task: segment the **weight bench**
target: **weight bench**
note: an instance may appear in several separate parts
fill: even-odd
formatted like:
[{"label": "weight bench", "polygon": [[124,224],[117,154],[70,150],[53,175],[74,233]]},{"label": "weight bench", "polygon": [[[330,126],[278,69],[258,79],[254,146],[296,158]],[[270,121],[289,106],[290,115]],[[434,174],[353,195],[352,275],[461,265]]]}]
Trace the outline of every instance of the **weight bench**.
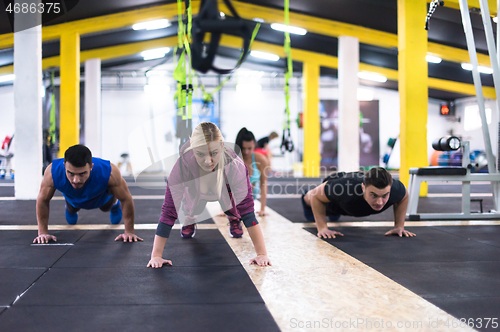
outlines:
[{"label": "weight bench", "polygon": [[[472,167],[469,156],[470,152],[469,142],[465,141],[460,143],[463,150],[462,167],[438,167],[410,168],[409,172],[410,174],[408,190],[409,194],[409,200],[406,217],[411,221],[426,220],[491,219],[496,219],[500,218],[500,213],[494,212],[483,212],[482,199],[475,199],[471,200],[480,202],[480,211],[475,213],[471,213],[470,208],[471,203],[470,190],[470,185],[471,181],[487,181],[491,182],[494,202],[496,207],[500,194],[500,173],[479,173],[471,174],[470,170]],[[462,213],[417,213],[421,182],[431,182],[433,181],[443,181],[445,182],[454,181],[462,183]],[[433,142],[434,149],[438,151],[445,151],[456,150],[461,146],[454,143],[455,147],[451,148],[450,143],[455,137],[439,139]]]},{"label": "weight bench", "polygon": [[[409,194],[409,202],[407,212],[407,218],[412,221],[425,220],[471,219],[493,219],[500,218],[500,213],[487,212],[483,212],[482,205],[482,199],[473,199],[473,201],[479,201],[481,209],[480,213],[471,213],[470,208],[471,203],[470,192],[470,181],[500,181],[500,174],[491,174],[487,173],[471,174],[469,169],[464,167],[424,167],[422,168],[409,168],[410,177],[408,190]],[[425,213],[419,214],[417,211],[421,182],[432,182],[434,181],[443,181],[447,182],[452,181],[462,182],[462,213]]]}]

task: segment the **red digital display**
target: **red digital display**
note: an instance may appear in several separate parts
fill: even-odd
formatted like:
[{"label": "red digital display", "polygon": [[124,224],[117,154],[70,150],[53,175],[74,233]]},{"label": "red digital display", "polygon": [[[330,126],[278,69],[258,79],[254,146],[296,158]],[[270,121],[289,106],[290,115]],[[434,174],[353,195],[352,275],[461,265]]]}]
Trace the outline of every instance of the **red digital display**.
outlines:
[{"label": "red digital display", "polygon": [[441,115],[449,115],[450,111],[450,110],[447,104],[443,104],[442,106],[441,104]]},{"label": "red digital display", "polygon": [[455,106],[454,102],[442,102],[440,106],[440,114],[444,116],[454,116],[455,114]]}]

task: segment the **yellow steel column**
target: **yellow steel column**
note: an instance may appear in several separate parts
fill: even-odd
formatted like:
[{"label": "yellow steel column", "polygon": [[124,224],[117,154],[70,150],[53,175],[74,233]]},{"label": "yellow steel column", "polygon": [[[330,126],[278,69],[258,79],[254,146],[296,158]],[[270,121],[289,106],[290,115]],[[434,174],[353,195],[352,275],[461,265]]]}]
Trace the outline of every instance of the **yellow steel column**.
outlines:
[{"label": "yellow steel column", "polygon": [[60,87],[60,128],[59,157],[63,157],[67,148],[79,143],[80,109],[79,110],[80,100],[80,37],[78,32],[74,31],[62,32],[60,43],[60,76],[61,80]]},{"label": "yellow steel column", "polygon": [[[400,180],[408,186],[410,167],[423,167],[428,166],[427,149],[427,124],[428,102],[428,69],[426,60],[427,46],[427,32],[424,28],[427,6],[426,0],[398,0],[398,51],[400,110],[400,139],[401,155]],[[420,195],[427,195],[427,185],[422,184]]]},{"label": "yellow steel column", "polygon": [[306,61],[303,65],[304,102],[303,107],[304,150],[303,159],[303,171],[305,177],[320,177],[320,150],[319,146],[320,142],[320,130],[319,107],[319,85],[320,67],[318,63]]}]

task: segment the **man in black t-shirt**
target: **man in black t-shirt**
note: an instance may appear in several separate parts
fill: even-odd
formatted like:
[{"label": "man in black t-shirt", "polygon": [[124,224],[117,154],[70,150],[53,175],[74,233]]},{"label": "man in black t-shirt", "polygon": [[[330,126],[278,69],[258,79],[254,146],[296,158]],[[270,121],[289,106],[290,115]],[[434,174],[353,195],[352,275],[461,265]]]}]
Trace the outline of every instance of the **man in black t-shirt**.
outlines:
[{"label": "man in black t-shirt", "polygon": [[408,194],[404,185],[398,180],[393,180],[389,172],[381,167],[371,168],[368,172],[335,173],[326,178],[322,184],[302,196],[302,202],[306,219],[310,221],[315,221],[318,231],[317,236],[321,238],[333,238],[337,235],[343,236],[342,233],[328,229],[326,217],[328,216],[331,221],[336,221],[343,215],[360,217],[380,213],[393,205],[394,209],[395,225],[393,229],[385,233],[385,235],[396,235],[408,237],[412,237],[416,234],[403,229],[408,201]]}]

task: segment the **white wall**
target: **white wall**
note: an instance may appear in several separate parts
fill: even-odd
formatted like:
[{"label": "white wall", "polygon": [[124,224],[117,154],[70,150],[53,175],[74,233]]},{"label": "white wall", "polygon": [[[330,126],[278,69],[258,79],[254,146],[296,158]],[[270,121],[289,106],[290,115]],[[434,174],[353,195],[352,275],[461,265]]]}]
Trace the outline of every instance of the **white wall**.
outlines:
[{"label": "white wall", "polygon": [[[174,120],[175,113],[173,97],[174,81],[168,78],[166,84],[171,85],[171,91],[152,97],[140,89],[126,90],[103,88],[102,95],[102,157],[116,164],[121,160],[120,155],[125,152],[130,152],[129,139],[135,140],[133,134],[139,132],[148,137],[155,160],[174,154],[179,144],[176,140],[168,142],[167,136],[174,137]],[[221,108],[221,129],[227,141],[234,142],[238,132],[243,126],[252,131],[258,139],[274,131],[282,135],[285,103],[282,78],[248,78],[235,76],[221,90],[222,101]],[[471,149],[484,149],[481,129],[466,133],[463,128],[463,110],[466,105],[475,104],[475,97],[461,100],[457,100],[456,117],[461,117],[461,122],[453,122],[451,118],[439,115],[440,101],[430,99],[428,109],[428,138],[427,142],[429,159],[433,151],[431,144],[434,139],[453,133],[471,141]],[[379,100],[380,128],[380,150],[381,158],[387,151],[387,139],[399,136],[399,95],[397,91],[368,87],[362,87],[374,91],[374,100]],[[299,154],[302,150],[302,130],[297,129],[296,122],[297,114],[302,111],[301,78],[293,78],[291,82],[291,96],[290,101],[292,136],[296,149],[294,153],[288,153],[282,158],[278,157],[273,160],[273,167],[278,170],[291,170],[292,164],[299,160]],[[13,134],[14,128],[13,86],[0,87],[0,138]],[[338,99],[338,91],[336,79],[321,78],[319,95],[321,100]],[[490,127],[491,138],[494,154],[497,150],[498,116],[494,101],[486,100],[487,106],[493,109]],[[249,80],[258,81],[263,85],[263,91],[247,94],[238,93],[235,88],[236,83]],[[399,144],[396,144],[389,164],[390,168],[398,168],[400,161]],[[271,147],[275,154],[279,154],[281,137],[271,142]],[[204,84],[213,86],[215,80],[203,79]],[[144,78],[128,79],[144,85]],[[111,79],[103,78],[103,85],[115,82]],[[207,91],[212,91],[214,87],[209,87]],[[192,111],[196,115],[196,107]],[[218,98],[217,92],[213,97]]]},{"label": "white wall", "polygon": [[172,100],[173,96],[169,93],[155,98],[151,98],[143,91],[125,91],[115,90],[113,91],[103,91],[102,96],[102,134],[103,144],[102,155],[104,159],[110,160],[114,163],[119,163],[121,153],[129,153],[129,135],[139,127],[143,127],[156,137],[156,146],[152,146],[152,152],[156,154],[155,148],[160,149],[165,148],[166,143],[165,136],[168,132],[173,129],[173,121],[159,121],[166,118],[164,114],[175,114]]},{"label": "white wall", "polygon": [[[476,98],[465,98],[456,100],[456,117],[458,117],[462,120],[459,122],[455,122],[453,128],[453,135],[460,136],[465,140],[470,141],[471,150],[484,150],[485,148],[482,130],[481,128],[470,131],[465,131],[464,126],[464,111],[466,106],[477,105]],[[499,117],[495,100],[485,100],[485,107],[491,109],[491,122],[488,127],[489,129],[493,154],[497,156],[498,142],[498,129]]]},{"label": "white wall", "polygon": [[[236,91],[234,87],[229,85],[222,90],[221,99],[222,99],[221,110],[221,129],[227,141],[231,142],[235,142],[237,134],[242,127],[244,127],[253,132],[257,140],[268,135],[275,130],[280,136],[269,144],[274,155],[280,154],[281,137],[283,132],[283,125],[285,118],[285,95],[284,91],[278,88],[272,90],[249,93],[243,93]],[[275,170],[290,171],[293,163],[299,161],[298,150],[302,151],[302,146],[299,147],[299,131],[296,124],[297,115],[302,109],[302,105],[298,98],[300,94],[296,87],[298,82],[298,78],[293,78],[290,83],[291,87],[289,104],[290,112],[291,134],[293,142],[295,146],[295,151],[291,153],[287,153],[283,156],[278,156],[273,159],[273,167]],[[265,86],[269,83],[264,78],[261,83]]]}]

